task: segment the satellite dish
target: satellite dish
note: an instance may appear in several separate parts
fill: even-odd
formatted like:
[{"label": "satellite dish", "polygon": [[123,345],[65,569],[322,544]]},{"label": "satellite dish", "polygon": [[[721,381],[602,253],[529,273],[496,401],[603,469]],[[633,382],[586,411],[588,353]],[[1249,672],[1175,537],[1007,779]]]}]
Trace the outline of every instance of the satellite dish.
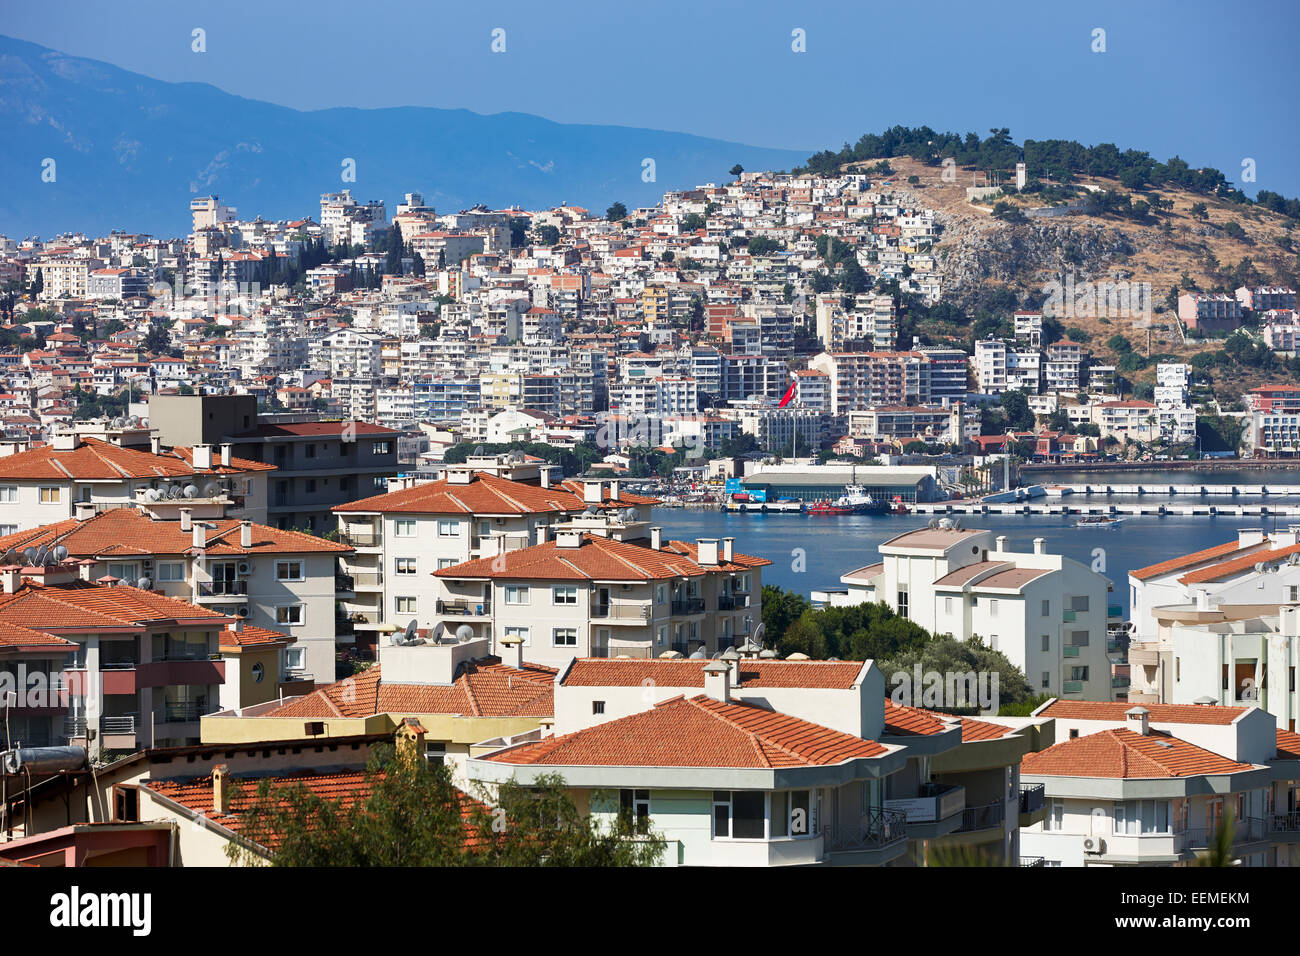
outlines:
[{"label": "satellite dish", "polygon": [[476,457],[484,455],[485,451],[484,446],[480,445],[475,448],[474,454]]},{"label": "satellite dish", "polygon": [[959,518],[953,518],[952,521],[952,528],[955,530],[961,530],[962,526],[961,519]]},{"label": "satellite dish", "polygon": [[593,517],[598,515],[598,509],[593,505],[586,507],[583,515]]},{"label": "satellite dish", "polygon": [[183,494],[185,498],[190,499],[197,497],[198,493],[198,489],[196,485],[191,484],[184,487]]},{"label": "satellite dish", "polygon": [[927,523],[927,527],[931,530],[939,529],[939,522],[937,518],[931,518]]},{"label": "satellite dish", "polygon": [[763,639],[765,634],[765,623],[759,622],[756,627],[749,642],[761,648],[763,643]]},{"label": "satellite dish", "polygon": [[1293,553],[1288,556],[1287,561],[1288,565],[1293,566],[1300,565],[1300,553]]},{"label": "satellite dish", "polygon": [[217,497],[223,489],[215,482],[211,482],[204,486],[203,492],[203,496],[208,498]]},{"label": "satellite dish", "polygon": [[1263,573],[1267,571],[1268,565],[1263,561],[1254,563],[1254,570],[1259,573]]},{"label": "satellite dish", "polygon": [[159,489],[155,488],[149,488],[146,492],[145,496],[147,500],[156,502],[163,496]]},{"label": "satellite dish", "polygon": [[461,624],[456,630],[456,636],[459,642],[464,642],[471,640],[474,636],[473,629],[468,625]]},{"label": "satellite dish", "polygon": [[689,659],[696,660],[703,660],[707,658],[703,648],[700,648],[689,655]]},{"label": "satellite dish", "polygon": [[4,565],[8,566],[16,564],[18,560],[18,556],[12,548],[5,551],[2,559],[1,559]]},{"label": "satellite dish", "polygon": [[36,549],[32,547],[29,547],[23,550],[22,555],[23,559],[28,565],[32,565],[35,563]]},{"label": "satellite dish", "polygon": [[636,509],[631,509],[627,514],[627,520],[634,522],[639,520],[639,511]]},{"label": "satellite dish", "polygon": [[182,485],[174,485],[169,489],[168,496],[171,499],[176,499],[181,497],[183,493]]},{"label": "satellite dish", "polygon": [[67,559],[69,555],[68,549],[62,545],[58,545],[53,550],[53,554],[57,563],[61,563]]},{"label": "satellite dish", "polygon": [[141,590],[150,590],[152,586],[152,582],[150,578],[146,576],[138,579],[136,586]]},{"label": "satellite dish", "polygon": [[403,643],[412,644],[419,642],[419,638],[417,633],[418,627],[418,620],[412,619],[403,631]]},{"label": "satellite dish", "polygon": [[48,552],[47,546],[41,545],[36,551],[32,561],[32,565],[44,565]]},{"label": "satellite dish", "polygon": [[58,563],[58,562],[53,553],[53,549],[48,549],[42,560],[42,564],[45,566],[52,566]]}]

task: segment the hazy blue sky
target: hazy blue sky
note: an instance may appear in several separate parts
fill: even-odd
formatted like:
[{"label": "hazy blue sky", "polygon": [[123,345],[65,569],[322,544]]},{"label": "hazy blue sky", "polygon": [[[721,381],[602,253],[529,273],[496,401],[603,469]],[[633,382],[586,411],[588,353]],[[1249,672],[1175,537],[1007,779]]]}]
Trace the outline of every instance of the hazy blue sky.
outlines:
[{"label": "hazy blue sky", "polygon": [[[992,126],[1008,126],[1016,139],[1060,137],[1146,149],[1162,159],[1177,153],[1194,165],[1215,166],[1253,195],[1258,187],[1300,195],[1300,124],[1295,99],[1300,73],[1300,2],[1289,0],[1227,3],[1198,0],[1131,0],[1077,3],[1030,0],[896,3],[684,2],[499,2],[469,5],[438,0],[317,0],[309,4],[243,0],[136,0],[112,6],[52,0],[19,5],[5,0],[0,32],[165,80],[209,82],[229,92],[302,109],[415,105],[534,113],[554,120],[679,130],[764,146],[816,149],[835,146],[896,123],[984,133]],[[207,53],[191,52],[191,30],[206,29]],[[1241,182],[1242,160],[1257,160],[1257,183]],[[491,52],[491,30],[506,30],[506,53]],[[806,32],[806,53],[793,53],[791,32]],[[1106,52],[1092,52],[1095,28],[1105,29]]]}]

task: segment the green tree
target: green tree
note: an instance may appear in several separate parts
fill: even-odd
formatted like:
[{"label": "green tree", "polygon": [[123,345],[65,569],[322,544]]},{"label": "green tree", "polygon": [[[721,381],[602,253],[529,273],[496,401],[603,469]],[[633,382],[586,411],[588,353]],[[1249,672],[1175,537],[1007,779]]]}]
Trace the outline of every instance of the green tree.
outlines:
[{"label": "green tree", "polygon": [[606,214],[606,220],[612,223],[621,221],[627,217],[628,213],[626,206],[621,202],[616,201],[608,207]]},{"label": "green tree", "polygon": [[737,163],[729,170],[729,174],[733,177],[738,177],[745,171],[741,164]]}]

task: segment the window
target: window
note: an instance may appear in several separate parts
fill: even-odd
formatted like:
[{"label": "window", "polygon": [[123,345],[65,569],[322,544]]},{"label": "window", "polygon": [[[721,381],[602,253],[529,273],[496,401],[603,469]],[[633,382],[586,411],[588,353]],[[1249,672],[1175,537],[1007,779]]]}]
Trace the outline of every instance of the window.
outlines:
[{"label": "window", "polygon": [[905,589],[900,589],[897,593],[897,613],[901,618],[909,618],[909,592]]},{"label": "window", "polygon": [[796,790],[794,791],[776,791],[771,794],[770,832],[772,837],[806,837],[812,833],[810,790]]},{"label": "window", "polygon": [[558,647],[576,647],[577,641],[577,630],[574,628],[553,628],[553,646]]},{"label": "window", "polygon": [[999,647],[999,638],[997,634],[990,634],[990,649],[993,651],[998,651]]},{"label": "window", "polygon": [[1043,830],[1048,831],[1061,831],[1064,827],[1064,800],[1059,798],[1048,798],[1048,812],[1043,823]]},{"label": "window", "polygon": [[944,610],[945,614],[950,614],[952,611],[952,597],[944,597]]},{"label": "window", "polygon": [[416,519],[396,519],[394,522],[394,535],[397,537],[416,537]]},{"label": "window", "polygon": [[306,458],[316,458],[316,446],[313,442],[306,445]]},{"label": "window", "polygon": [[1041,687],[1046,688],[1050,688],[1050,672],[1045,671],[1041,673]]},{"label": "window", "polygon": [[1082,596],[1073,596],[1071,599],[1071,609],[1076,612],[1085,612],[1089,611],[1089,598],[1086,594]]},{"label": "window", "polygon": [[304,483],[305,485],[305,492],[309,494],[315,494],[317,489],[315,479],[306,479]]},{"label": "window", "polygon": [[668,632],[668,625],[662,625],[658,627],[656,643],[660,646],[666,645]]},{"label": "window", "polygon": [[508,638],[521,638],[524,646],[530,646],[530,628],[526,626],[506,626],[504,629],[504,636]]},{"label": "window", "polygon": [[304,581],[302,561],[298,560],[291,561],[277,561],[275,564],[276,581]]},{"label": "window", "polygon": [[169,561],[167,562],[157,562],[156,567],[156,580],[160,583],[185,581],[185,562]]},{"label": "window", "polygon": [[138,577],[137,566],[135,563],[109,563],[107,566],[107,574],[118,579],[125,582],[134,584]]},{"label": "window", "polygon": [[453,558],[439,558],[437,561],[437,569],[440,570],[454,566],[458,562]]},{"label": "window", "polygon": [[394,559],[394,565],[395,573],[401,575],[415,575],[417,572],[417,559],[410,557],[399,557]]},{"label": "window", "polygon": [[398,614],[412,614],[417,613],[417,598],[413,596],[395,596],[395,612]]},{"label": "window", "polygon": [[555,586],[552,588],[553,600],[553,604],[558,605],[576,605],[578,602],[577,594],[578,590],[576,586]]},{"label": "window", "polygon": [[4,535],[15,534],[18,530],[18,526],[15,524],[0,524],[0,536]]},{"label": "window", "polygon": [[17,486],[0,486],[0,503],[13,503],[17,501]]},{"label": "window", "polygon": [[1163,834],[1170,832],[1170,808],[1168,800],[1138,800],[1116,801],[1113,806],[1114,822],[1114,833],[1126,835]]},{"label": "window", "polygon": [[445,763],[446,755],[446,742],[432,742],[426,741],[425,750],[425,759],[430,764],[434,764],[441,765]]},{"label": "window", "polygon": [[41,487],[39,490],[39,499],[41,504],[56,503],[60,502],[60,488],[56,487]]},{"label": "window", "polygon": [[282,625],[302,625],[304,618],[304,605],[298,604],[291,605],[283,605],[275,607],[276,623]]},{"label": "window", "polygon": [[440,537],[454,537],[459,536],[460,530],[460,522],[455,520],[438,520],[437,525],[437,532]]},{"label": "window", "polygon": [[391,442],[385,441],[377,441],[372,444],[372,455],[386,455],[391,454]]},{"label": "window", "polygon": [[1041,616],[1048,617],[1051,613],[1051,602],[1047,599],[1043,599],[1041,602]]},{"label": "window", "polygon": [[989,603],[989,610],[990,616],[997,616],[999,603],[997,599],[991,599]]},{"label": "window", "polygon": [[643,833],[648,832],[650,811],[650,791],[646,789],[639,789],[633,790],[625,789],[620,791],[620,817],[636,828],[634,832]]},{"label": "window", "polygon": [[478,530],[477,532],[479,536],[487,536],[491,534],[491,521],[486,519],[478,521]]},{"label": "window", "polygon": [[509,585],[504,588],[505,598],[505,604],[510,605],[528,605],[530,602],[530,591],[529,586]]},{"label": "window", "polygon": [[1181,678],[1181,658],[1175,658],[1175,680],[1180,682]]},{"label": "window", "polygon": [[663,584],[659,584],[656,589],[656,603],[661,604],[666,603],[667,597],[667,587]]},{"label": "window", "polygon": [[113,789],[113,822],[139,822],[138,801],[138,790],[135,786],[115,785]]},{"label": "window", "polygon": [[288,671],[296,671],[305,670],[305,648],[299,647],[287,647],[284,652],[284,657],[285,669]]},{"label": "window", "polygon": [[1071,668],[1071,680],[1086,682],[1089,678],[1089,668],[1086,666],[1076,666]]},{"label": "window", "polygon": [[1070,645],[1076,647],[1085,647],[1089,645],[1089,632],[1085,630],[1072,630],[1070,633]]},{"label": "window", "polygon": [[1050,635],[1045,634],[1041,636],[1041,650],[1044,652],[1050,652]]},{"label": "window", "polygon": [[759,791],[715,791],[713,800],[714,838],[737,839],[763,839],[766,835],[766,793]]},{"label": "window", "polygon": [[605,701],[601,700],[592,700],[592,715],[603,715],[605,712]]}]

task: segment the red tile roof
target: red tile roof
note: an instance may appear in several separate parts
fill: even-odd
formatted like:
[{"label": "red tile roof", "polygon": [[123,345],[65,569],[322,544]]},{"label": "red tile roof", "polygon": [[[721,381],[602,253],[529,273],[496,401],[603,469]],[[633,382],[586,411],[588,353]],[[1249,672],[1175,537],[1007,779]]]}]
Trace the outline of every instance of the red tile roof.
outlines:
[{"label": "red tile roof", "polygon": [[1240,763],[1166,734],[1155,732],[1145,736],[1126,729],[1111,729],[1065,741],[1043,751],[1026,755],[1021,762],[1021,775],[1139,779],[1184,777],[1208,774],[1227,774],[1252,770],[1252,765]]},{"label": "red tile roof", "polygon": [[383,682],[380,666],[376,665],[351,678],[325,686],[306,696],[260,715],[265,717],[358,718],[387,713],[412,714],[443,714],[482,717],[542,717],[554,715],[553,691],[554,669],[528,663],[522,670],[502,665],[495,657],[466,664],[450,686]]},{"label": "red tile roof", "polygon": [[191,476],[196,472],[189,463],[173,455],[155,455],[148,451],[120,447],[94,438],[87,438],[74,450],[57,450],[50,444],[0,458],[0,480],[51,480],[62,482],[72,479],[89,480],[172,478]]},{"label": "red tile roof", "polygon": [[221,631],[219,645],[222,650],[249,647],[268,647],[296,642],[296,638],[280,632],[243,623],[238,631],[227,629]]},{"label": "red tile roof", "polygon": [[723,703],[703,694],[688,698],[678,696],[651,709],[565,735],[522,744],[488,755],[482,759],[508,764],[552,766],[723,767],[767,769],[834,765],[853,759],[879,757],[888,750],[876,741],[866,740],[804,720],[744,703]]},{"label": "red tile roof", "polygon": [[[641,686],[648,680],[661,687],[703,687],[705,683],[703,668],[710,662],[705,660],[581,658],[576,660],[560,682],[565,686]],[[739,662],[740,687],[848,689],[853,688],[864,662],[755,660],[746,659]]]},{"label": "red tile roof", "polygon": [[0,652],[32,649],[48,651],[56,651],[75,648],[76,644],[59,637],[30,628],[6,622],[0,620]]},{"label": "red tile roof", "polygon": [[1165,574],[1215,558],[1230,554],[1240,549],[1238,541],[1232,541],[1195,552],[1177,557],[1129,572],[1130,576],[1140,580],[1144,580]]},{"label": "red tile roof", "polygon": [[[454,483],[444,479],[332,507],[333,512],[373,512],[419,514],[486,515],[508,515],[570,513],[581,513],[589,505],[583,498],[581,485],[573,482],[562,482],[550,488],[542,488],[540,483],[513,481],[482,472],[474,472],[469,483]],[[602,507],[630,508],[651,505],[656,499],[621,492],[618,502],[612,500],[606,487]]]},{"label": "red tile roof", "polygon": [[1300,734],[1279,728],[1277,732],[1277,759],[1288,760],[1300,760]]},{"label": "red tile roof", "polygon": [[[0,553],[7,549],[22,550],[28,547],[63,545],[72,557],[110,557],[134,555],[183,555],[193,550],[193,531],[182,531],[178,520],[159,520],[133,508],[115,508],[84,520],[70,519],[0,537]],[[236,519],[194,519],[207,525],[205,553],[215,556],[254,556],[262,554],[347,553],[354,550],[349,546],[301,532],[278,529],[258,524],[252,524],[252,544],[247,548],[242,547],[240,521]]]},{"label": "red tile roof", "polygon": [[1126,720],[1126,712],[1139,705],[1149,712],[1149,720],[1153,723],[1178,723],[1227,726],[1252,708],[1213,705],[1175,704],[1144,704],[1138,705],[1128,702],[1107,702],[1071,701],[1056,699],[1037,711],[1036,716],[1068,719],[1122,722]]},{"label": "red tile roof", "polygon": [[693,546],[674,541],[657,551],[644,544],[619,541],[591,534],[583,534],[581,547],[563,547],[555,540],[487,558],[472,560],[433,572],[435,576],[446,578],[484,578],[499,579],[631,581],[662,580],[677,577],[701,577],[711,571],[734,572],[769,564],[768,560],[735,554],[733,562],[707,566],[698,564],[685,555]]},{"label": "red tile roof", "polygon": [[1217,580],[1252,570],[1258,562],[1274,562],[1284,559],[1293,554],[1300,554],[1300,544],[1276,549],[1255,551],[1230,560],[1217,563],[1191,572],[1178,579],[1180,583],[1187,584]]},{"label": "red tile roof", "polygon": [[43,630],[77,633],[106,628],[135,627],[184,621],[198,627],[217,627],[230,620],[222,614],[158,594],[124,585],[109,587],[79,581],[66,584],[48,586],[25,584],[12,595],[0,595],[0,621]]}]

